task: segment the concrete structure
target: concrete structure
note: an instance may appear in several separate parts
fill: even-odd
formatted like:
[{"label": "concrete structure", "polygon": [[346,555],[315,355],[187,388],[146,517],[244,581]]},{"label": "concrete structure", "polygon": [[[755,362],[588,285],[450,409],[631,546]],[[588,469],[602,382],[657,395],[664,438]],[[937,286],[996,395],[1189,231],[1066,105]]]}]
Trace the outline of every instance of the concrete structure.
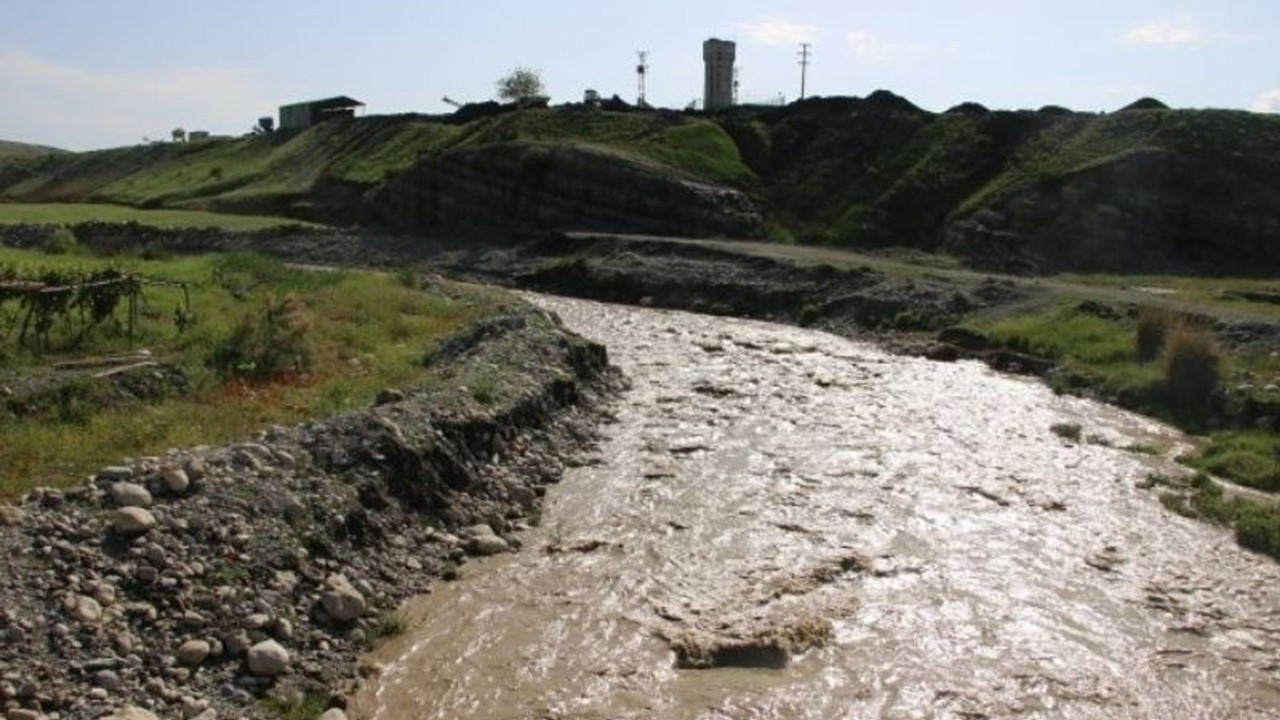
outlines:
[{"label": "concrete structure", "polygon": [[365,106],[361,102],[346,96],[335,97],[286,105],[279,107],[280,119],[279,126],[280,130],[296,130],[306,128],[326,120],[347,117],[354,117],[356,108]]},{"label": "concrete structure", "polygon": [[734,88],[734,72],[733,67],[736,55],[736,46],[734,42],[712,38],[704,42],[703,49],[705,68],[704,97],[704,110],[713,111],[729,107],[733,104]]}]

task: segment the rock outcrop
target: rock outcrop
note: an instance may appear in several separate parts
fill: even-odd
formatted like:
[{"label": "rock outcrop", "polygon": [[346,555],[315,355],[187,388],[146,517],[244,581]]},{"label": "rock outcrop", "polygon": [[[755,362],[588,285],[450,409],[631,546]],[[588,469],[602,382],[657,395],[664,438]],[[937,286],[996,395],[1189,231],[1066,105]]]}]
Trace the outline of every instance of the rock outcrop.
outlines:
[{"label": "rock outcrop", "polygon": [[993,271],[1032,272],[1075,271],[1083,272],[1260,274],[1280,270],[1280,188],[1271,176],[1226,162],[1214,163],[1164,150],[1152,149],[1134,153],[1048,181],[950,224],[945,247],[974,267]]},{"label": "rock outcrop", "polygon": [[763,221],[762,209],[742,191],[701,181],[667,167],[590,145],[565,143],[549,144],[509,142],[491,144],[430,155],[386,185],[379,198],[387,222],[414,227],[477,225],[629,232],[661,235],[745,237],[755,232]]}]

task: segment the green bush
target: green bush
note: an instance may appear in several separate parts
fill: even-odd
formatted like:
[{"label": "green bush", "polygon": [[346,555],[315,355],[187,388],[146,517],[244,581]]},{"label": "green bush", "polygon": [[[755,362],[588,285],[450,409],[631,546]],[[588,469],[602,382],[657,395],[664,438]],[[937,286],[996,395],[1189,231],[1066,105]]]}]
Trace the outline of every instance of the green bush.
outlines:
[{"label": "green bush", "polygon": [[1241,512],[1236,524],[1236,541],[1242,546],[1280,559],[1280,511],[1273,507],[1264,507],[1256,504],[1247,507]]},{"label": "green bush", "polygon": [[224,376],[262,382],[283,374],[304,372],[310,367],[312,349],[309,337],[311,318],[306,306],[294,296],[287,296],[280,301],[269,299],[262,314],[244,316],[227,338],[216,346],[209,360],[209,365]]},{"label": "green bush", "polygon": [[1201,329],[1184,325],[1172,329],[1166,336],[1164,351],[1164,370],[1165,388],[1174,413],[1188,420],[1199,421],[1207,418],[1214,395],[1218,392],[1222,377],[1223,355],[1211,333]]},{"label": "green bush", "polygon": [[1189,459],[1188,464],[1198,469],[1242,484],[1268,491],[1280,491],[1280,438],[1270,433],[1255,430],[1219,432],[1213,435],[1209,443],[1200,454]]},{"label": "green bush", "polygon": [[59,226],[52,229],[40,242],[40,249],[47,254],[66,254],[71,253],[80,247],[77,239],[69,228]]}]

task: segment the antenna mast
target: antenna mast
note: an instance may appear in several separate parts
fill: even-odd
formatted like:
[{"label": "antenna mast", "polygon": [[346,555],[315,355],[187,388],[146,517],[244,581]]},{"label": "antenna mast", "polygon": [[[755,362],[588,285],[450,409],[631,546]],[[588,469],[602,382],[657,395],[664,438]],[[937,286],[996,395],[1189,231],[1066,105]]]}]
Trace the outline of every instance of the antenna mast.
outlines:
[{"label": "antenna mast", "polygon": [[800,57],[799,63],[801,67],[801,77],[800,100],[806,99],[806,84],[807,68],[810,63],[810,53],[811,43],[800,43],[801,50],[797,53]]},{"label": "antenna mast", "polygon": [[647,60],[649,51],[641,51],[637,52],[638,62],[636,69],[638,80],[638,93],[637,106],[642,108],[647,107],[646,94],[646,77],[649,66]]}]

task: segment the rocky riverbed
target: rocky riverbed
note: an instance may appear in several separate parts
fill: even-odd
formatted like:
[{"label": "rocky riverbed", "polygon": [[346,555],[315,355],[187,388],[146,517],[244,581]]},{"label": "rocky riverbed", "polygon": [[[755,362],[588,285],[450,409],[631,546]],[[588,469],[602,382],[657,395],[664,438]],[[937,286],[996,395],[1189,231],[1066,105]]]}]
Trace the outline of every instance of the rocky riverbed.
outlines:
[{"label": "rocky riverbed", "polygon": [[526,307],[445,341],[432,358],[445,375],[475,366],[504,368],[502,393],[481,403],[466,387],[387,389],[366,410],[292,427],[271,427],[237,445],[176,450],[107,467],[70,490],[33,490],[18,505],[0,505],[0,696],[8,720],[115,717],[226,718],[266,716],[266,704],[312,703],[339,706],[361,674],[378,672],[357,662],[369,647],[400,628],[394,611],[403,597],[429,592],[438,578],[453,576],[469,556],[505,552],[521,545],[516,531],[536,521],[545,486],[558,480],[567,460],[590,445],[615,375],[609,370],[604,349],[563,329],[553,316]]}]

